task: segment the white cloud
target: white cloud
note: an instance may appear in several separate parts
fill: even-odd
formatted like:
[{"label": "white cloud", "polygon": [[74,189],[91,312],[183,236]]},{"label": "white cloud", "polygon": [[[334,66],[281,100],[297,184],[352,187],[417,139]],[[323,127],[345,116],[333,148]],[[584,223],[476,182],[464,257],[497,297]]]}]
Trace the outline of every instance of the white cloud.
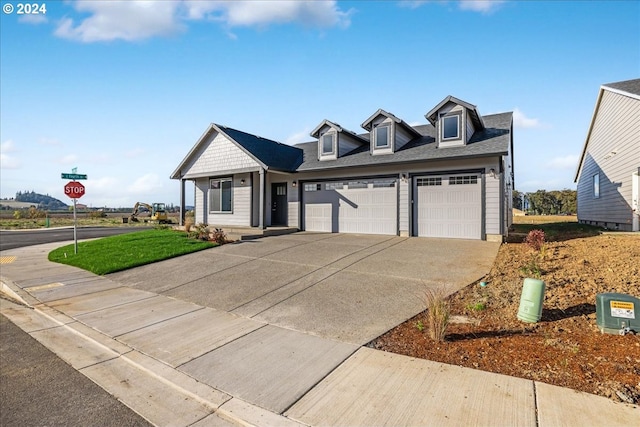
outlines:
[{"label": "white cloud", "polygon": [[43,14],[23,14],[25,15],[21,15],[18,19],[18,22],[23,23],[34,25],[37,25],[47,23],[48,21],[47,17]]},{"label": "white cloud", "polygon": [[526,117],[524,113],[516,107],[513,112],[514,127],[519,128],[537,128],[541,126],[539,119]]},{"label": "white cloud", "polygon": [[177,20],[176,12],[181,2],[169,1],[132,1],[78,1],[73,4],[75,9],[79,12],[87,13],[91,15],[80,23],[76,25],[71,18],[65,18],[61,20],[55,32],[58,37],[87,42],[119,40],[129,41],[145,39],[156,36],[163,36],[170,35],[182,30],[184,26]]},{"label": "white cloud", "polygon": [[301,131],[291,135],[285,140],[285,144],[290,145],[298,144],[299,143],[308,142],[312,141],[312,137],[310,136],[310,132],[312,132],[308,129],[305,129]]},{"label": "white cloud", "polygon": [[184,4],[187,9],[187,18],[196,20],[205,19],[220,21],[231,27],[246,26],[265,26],[270,24],[297,23],[312,27],[349,27],[352,10],[345,12],[339,9],[336,1],[275,1],[271,0],[257,1],[235,0],[237,1],[185,1]]},{"label": "white cloud", "polygon": [[162,182],[159,176],[155,174],[150,173],[142,176],[136,179],[127,189],[130,194],[139,195],[146,195],[150,193],[155,192],[163,188]]},{"label": "white cloud", "polygon": [[167,36],[185,30],[185,20],[206,20],[223,23],[228,27],[262,27],[273,24],[297,23],[311,27],[346,27],[350,25],[351,10],[345,12],[338,7],[336,1],[206,1],[147,1],[132,0],[128,1],[77,1],[72,4],[76,11],[90,15],[78,23],[68,17],[61,19],[54,33],[59,37],[87,43],[101,41],[123,40],[128,41],[141,40],[159,36]]},{"label": "white cloud", "polygon": [[[460,9],[488,14],[498,9],[507,0],[460,0],[458,3]],[[432,3],[447,4],[451,2],[444,0],[400,0],[400,6],[415,9],[427,3]]]},{"label": "white cloud", "polygon": [[555,157],[548,162],[546,166],[548,169],[559,170],[575,170],[577,166],[578,160],[578,155],[569,155],[563,156]]},{"label": "white cloud", "polygon": [[490,13],[498,9],[506,1],[502,0],[462,0],[459,4],[460,10],[466,10],[484,13],[485,14]]},{"label": "white cloud", "polygon": [[17,150],[13,141],[9,139],[1,143],[0,144],[0,168],[5,169],[19,169],[21,166],[21,162],[16,158],[10,154],[15,152],[19,150]]}]

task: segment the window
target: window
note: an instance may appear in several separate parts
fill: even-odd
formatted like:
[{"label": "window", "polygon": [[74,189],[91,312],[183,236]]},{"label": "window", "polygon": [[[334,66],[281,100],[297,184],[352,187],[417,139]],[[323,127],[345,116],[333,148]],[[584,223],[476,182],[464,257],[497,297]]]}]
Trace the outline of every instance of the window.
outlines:
[{"label": "window", "polygon": [[326,134],[322,135],[322,154],[329,154],[333,153],[334,149],[334,135],[332,134]]},{"label": "window", "polygon": [[471,175],[473,176],[460,176],[450,177],[449,180],[449,185],[458,185],[473,184],[477,184],[478,180],[477,182],[478,177],[475,175]]},{"label": "window", "polygon": [[417,186],[441,186],[442,184],[442,178],[440,177],[431,177],[427,178],[418,178],[416,182]]},{"label": "window", "polygon": [[342,190],[344,186],[344,183],[342,182],[327,182],[329,183],[325,183],[325,190]]},{"label": "window", "polygon": [[599,198],[600,196],[600,188],[599,177],[599,173],[594,175],[593,176],[593,197],[595,198]]},{"label": "window", "polygon": [[395,184],[396,180],[394,179],[384,179],[382,180],[374,180],[373,183],[373,188],[387,188],[391,187],[391,188],[395,187]]},{"label": "window", "polygon": [[368,188],[368,182],[366,181],[351,181],[349,182],[348,183],[348,189],[359,189]]},{"label": "window", "polygon": [[320,191],[321,189],[321,184],[317,183],[319,184],[311,183],[313,184],[305,184],[304,189],[304,191],[308,192],[313,191]]},{"label": "window", "polygon": [[380,148],[389,147],[390,144],[389,139],[389,125],[380,125],[375,128],[374,138],[375,140],[375,148]]},{"label": "window", "polygon": [[442,139],[455,139],[459,138],[459,118],[458,114],[453,116],[446,116],[442,118]]},{"label": "window", "polygon": [[210,211],[220,213],[232,213],[232,178],[220,178],[218,179],[211,179],[210,182],[209,198],[210,202]]}]

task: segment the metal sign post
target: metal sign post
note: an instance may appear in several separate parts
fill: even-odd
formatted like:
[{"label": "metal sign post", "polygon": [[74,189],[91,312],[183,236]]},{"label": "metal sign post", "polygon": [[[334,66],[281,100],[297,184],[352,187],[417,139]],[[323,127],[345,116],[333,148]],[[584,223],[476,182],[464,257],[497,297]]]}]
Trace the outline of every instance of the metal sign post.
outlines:
[{"label": "metal sign post", "polygon": [[77,174],[77,168],[73,168],[72,174],[62,173],[61,176],[64,179],[72,179],[73,181],[66,184],[64,189],[67,196],[73,199],[73,211],[74,227],[73,231],[74,239],[74,254],[78,254],[77,229],[77,199],[81,197],[85,194],[85,187],[80,183],[76,181],[76,179],[83,180],[87,180],[87,175],[83,174]]}]

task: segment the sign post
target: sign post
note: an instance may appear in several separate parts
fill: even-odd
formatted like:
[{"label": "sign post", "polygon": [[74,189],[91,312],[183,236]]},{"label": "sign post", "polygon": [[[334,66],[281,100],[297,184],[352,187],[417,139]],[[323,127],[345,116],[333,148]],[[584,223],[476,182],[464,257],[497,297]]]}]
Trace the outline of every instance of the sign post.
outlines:
[{"label": "sign post", "polygon": [[72,174],[68,174],[62,173],[62,179],[74,179],[74,181],[68,182],[64,187],[65,194],[69,197],[73,199],[73,207],[74,229],[74,254],[77,254],[78,250],[77,237],[77,222],[76,203],[78,198],[82,197],[85,193],[85,189],[84,185],[79,182],[75,181],[75,179],[87,179],[87,175]]}]

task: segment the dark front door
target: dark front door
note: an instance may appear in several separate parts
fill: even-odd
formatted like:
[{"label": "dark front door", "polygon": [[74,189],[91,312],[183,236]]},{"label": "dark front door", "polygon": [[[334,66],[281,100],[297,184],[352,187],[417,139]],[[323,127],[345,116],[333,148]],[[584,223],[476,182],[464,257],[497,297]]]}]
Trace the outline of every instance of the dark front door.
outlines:
[{"label": "dark front door", "polygon": [[272,190],[271,194],[272,198],[272,204],[271,221],[272,225],[287,225],[287,183],[272,183]]}]

